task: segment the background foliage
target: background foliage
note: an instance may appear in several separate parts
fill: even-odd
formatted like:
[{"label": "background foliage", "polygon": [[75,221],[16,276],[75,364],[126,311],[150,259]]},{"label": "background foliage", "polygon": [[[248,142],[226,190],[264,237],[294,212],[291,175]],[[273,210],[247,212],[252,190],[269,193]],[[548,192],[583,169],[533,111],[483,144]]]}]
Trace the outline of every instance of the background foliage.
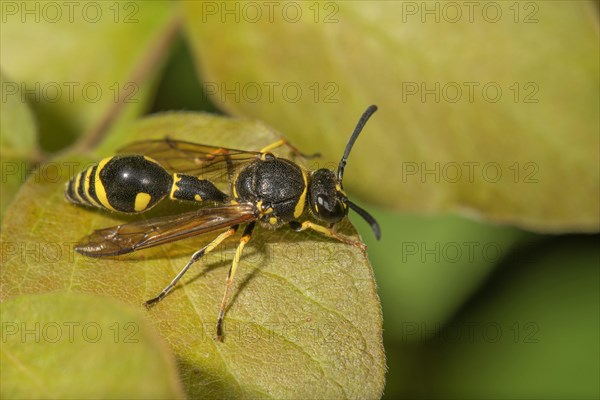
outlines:
[{"label": "background foliage", "polygon": [[[351,216],[367,245],[383,310],[383,337],[388,369],[384,397],[437,398],[599,398],[600,390],[598,230],[600,209],[598,8],[593,2],[481,2],[471,10],[462,3],[387,2],[261,3],[232,3],[228,14],[220,2],[156,2],[101,3],[101,16],[97,21],[82,2],[70,22],[65,9],[57,22],[46,2],[39,3],[39,20],[3,4],[0,51],[2,106],[0,153],[2,157],[2,243],[2,296],[4,311],[17,293],[46,291],[59,267],[44,280],[43,269],[30,276],[30,290],[15,290],[18,263],[13,259],[14,243],[33,244],[36,220],[62,235],[68,215],[77,214],[71,228],[78,238],[92,226],[72,226],[89,218],[113,219],[82,209],[57,208],[66,172],[55,179],[44,165],[69,159],[84,163],[105,155],[142,131],[130,124],[144,114],[176,110],[201,110],[260,120],[283,134],[306,152],[322,151],[321,164],[335,165],[356,119],[369,103],[380,106],[352,154],[346,172],[348,193],[382,222],[383,240],[377,243],[365,223]],[[239,390],[215,374],[214,394],[281,396],[276,383],[266,391]],[[198,372],[180,359],[177,366],[187,394],[208,393],[189,389]],[[136,304],[136,296],[122,298],[108,282],[99,292]],[[154,324],[174,349],[168,321]],[[76,262],[78,272],[97,277],[98,262],[88,267]],[[57,215],[50,219],[35,205],[48,201]],[[377,396],[378,377],[356,383],[374,382],[370,397]],[[11,348],[3,340],[2,367]],[[149,267],[163,265],[161,258],[151,258]],[[71,292],[87,291],[80,287],[64,285]],[[48,192],[40,189],[40,170]]]}]

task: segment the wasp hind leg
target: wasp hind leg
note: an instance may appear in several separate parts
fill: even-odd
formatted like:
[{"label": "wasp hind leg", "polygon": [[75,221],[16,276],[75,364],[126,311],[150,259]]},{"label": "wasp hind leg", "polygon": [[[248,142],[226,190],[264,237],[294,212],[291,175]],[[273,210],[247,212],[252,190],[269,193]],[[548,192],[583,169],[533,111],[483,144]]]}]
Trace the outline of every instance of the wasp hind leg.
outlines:
[{"label": "wasp hind leg", "polygon": [[145,302],[144,306],[148,309],[163,299],[167,295],[193,264],[216,247],[227,238],[235,234],[240,225],[234,225],[225,232],[222,233],[207,245],[193,254],[189,261],[184,267],[176,276],[167,287],[164,288],[159,295]]},{"label": "wasp hind leg", "polygon": [[235,253],[232,264],[228,273],[224,295],[222,301],[216,327],[217,340],[223,341],[223,323],[228,293],[231,285],[241,257],[243,249],[250,239],[255,225],[255,220],[246,226]]},{"label": "wasp hind leg", "polygon": [[276,141],[261,149],[259,153],[267,153],[277,148],[285,145],[290,149],[295,156],[301,157],[305,159],[311,159],[320,157],[322,155],[319,153],[307,154],[303,153],[295,146],[285,139],[281,139]]},{"label": "wasp hind leg", "polygon": [[292,229],[298,232],[303,231],[310,229],[320,233],[326,236],[334,238],[342,242],[359,248],[362,252],[366,252],[366,245],[360,241],[356,241],[349,238],[336,232],[331,228],[319,225],[309,221],[306,221],[301,223],[297,221],[292,221],[288,223]]}]

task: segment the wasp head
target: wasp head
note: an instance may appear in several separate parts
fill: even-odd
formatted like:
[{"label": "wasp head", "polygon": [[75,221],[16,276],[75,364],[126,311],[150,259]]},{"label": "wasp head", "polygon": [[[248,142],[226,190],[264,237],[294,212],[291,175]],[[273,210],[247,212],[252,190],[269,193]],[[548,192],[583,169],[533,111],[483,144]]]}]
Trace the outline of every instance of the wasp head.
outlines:
[{"label": "wasp head", "polygon": [[347,198],[339,185],[334,172],[328,169],[318,169],[311,174],[309,197],[309,202],[312,211],[316,218],[328,223],[334,223],[338,222],[348,214]]},{"label": "wasp head", "polygon": [[331,224],[338,222],[344,218],[348,213],[348,209],[351,208],[370,224],[376,238],[379,240],[381,236],[380,227],[376,220],[365,210],[350,201],[344,192],[342,183],[343,175],[347,159],[354,144],[363,127],[372,114],[377,110],[376,106],[372,105],[364,112],[348,142],[343,156],[338,166],[337,176],[333,171],[326,169],[318,169],[311,174],[309,196],[308,200],[313,213],[316,218]]}]

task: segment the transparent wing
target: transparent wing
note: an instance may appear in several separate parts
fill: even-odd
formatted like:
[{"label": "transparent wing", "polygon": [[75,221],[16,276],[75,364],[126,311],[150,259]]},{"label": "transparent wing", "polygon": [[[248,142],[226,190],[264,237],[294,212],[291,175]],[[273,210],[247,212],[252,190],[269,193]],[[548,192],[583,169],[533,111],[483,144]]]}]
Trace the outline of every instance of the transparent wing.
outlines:
[{"label": "transparent wing", "polygon": [[151,140],[134,142],[119,150],[120,154],[138,154],[147,156],[159,162],[163,167],[172,172],[178,172],[193,175],[203,179],[208,179],[215,183],[229,181],[235,175],[235,171],[245,164],[254,160],[261,154],[257,151],[247,151],[199,144],[167,138],[159,140]]},{"label": "transparent wing", "polygon": [[237,204],[202,209],[182,214],[155,218],[97,230],[82,240],[74,249],[78,252],[87,256],[95,257],[114,256],[175,241],[208,232],[255,220],[255,206],[251,204]]}]

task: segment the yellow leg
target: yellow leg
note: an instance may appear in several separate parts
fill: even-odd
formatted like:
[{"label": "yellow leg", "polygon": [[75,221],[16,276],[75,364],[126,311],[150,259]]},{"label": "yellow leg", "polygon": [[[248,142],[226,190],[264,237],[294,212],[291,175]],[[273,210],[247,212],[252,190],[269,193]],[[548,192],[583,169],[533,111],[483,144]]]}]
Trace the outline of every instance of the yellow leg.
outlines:
[{"label": "yellow leg", "polygon": [[287,143],[288,142],[284,139],[280,139],[280,140],[274,142],[265,147],[260,150],[261,153],[269,152],[276,148],[277,148]]},{"label": "yellow leg", "polygon": [[300,223],[296,221],[290,222],[290,227],[296,231],[300,232],[309,229],[313,230],[322,234],[326,236],[334,238],[342,242],[358,247],[361,251],[366,252],[366,245],[360,241],[355,241],[345,236],[339,234],[330,228],[326,227],[307,221]]},{"label": "yellow leg", "polygon": [[308,155],[303,153],[297,148],[285,139],[281,139],[274,142],[260,150],[261,153],[266,153],[284,145],[290,148],[294,155],[309,159],[312,158],[318,157],[321,155],[318,153]]},{"label": "yellow leg", "polygon": [[191,266],[191,265],[197,261],[203,256],[211,251],[223,241],[227,238],[235,234],[239,226],[240,225],[234,225],[225,232],[222,233],[207,245],[203,248],[194,253],[188,262],[180,272],[176,276],[167,287],[166,286],[159,295],[145,302],[144,307],[149,308],[164,298],[183,276]]},{"label": "yellow leg", "polygon": [[227,300],[228,293],[241,258],[242,253],[245,246],[250,240],[255,224],[254,220],[247,225],[241,238],[232,262],[226,281],[226,286],[219,313],[216,330],[217,334],[217,340],[223,341],[223,322]]}]

